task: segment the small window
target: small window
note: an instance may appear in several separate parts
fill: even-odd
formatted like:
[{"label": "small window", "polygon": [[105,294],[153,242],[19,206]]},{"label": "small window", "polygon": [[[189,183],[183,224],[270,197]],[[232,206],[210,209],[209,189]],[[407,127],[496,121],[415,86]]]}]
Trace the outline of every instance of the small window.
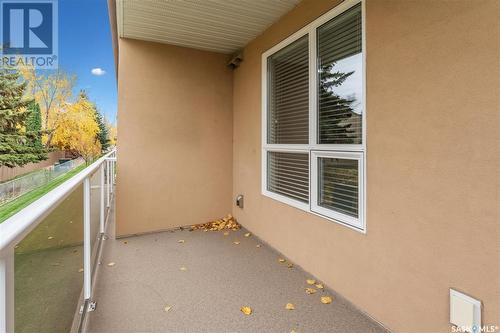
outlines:
[{"label": "small window", "polygon": [[364,131],[365,123],[365,89],[363,27],[363,0],[346,0],[329,12],[263,54],[263,77],[262,86],[263,102],[262,191],[264,195],[309,212],[335,221],[359,231],[365,231],[364,207],[365,197],[364,162],[366,142]]},{"label": "small window", "polygon": [[361,212],[362,206],[362,189],[361,185],[363,180],[363,155],[359,153],[335,152],[315,152],[311,153],[313,172],[315,176],[312,180],[312,192],[314,193],[312,201],[312,210],[315,212],[337,220],[355,227],[362,227]]}]

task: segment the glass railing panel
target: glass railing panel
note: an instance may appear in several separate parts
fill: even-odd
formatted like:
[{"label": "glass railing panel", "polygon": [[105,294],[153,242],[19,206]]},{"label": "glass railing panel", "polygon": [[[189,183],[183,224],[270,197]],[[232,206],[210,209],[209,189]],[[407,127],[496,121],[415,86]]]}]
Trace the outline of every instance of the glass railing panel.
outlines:
[{"label": "glass railing panel", "polygon": [[15,333],[48,333],[69,332],[72,326],[82,289],[83,280],[83,188],[81,184],[33,230],[20,242],[15,247],[15,274],[14,278],[15,290]]},{"label": "glass railing panel", "polygon": [[101,172],[99,168],[91,177],[90,180],[91,189],[90,192],[90,226],[91,256],[91,266],[94,267],[94,264],[97,257],[98,244],[100,233],[100,180]]}]

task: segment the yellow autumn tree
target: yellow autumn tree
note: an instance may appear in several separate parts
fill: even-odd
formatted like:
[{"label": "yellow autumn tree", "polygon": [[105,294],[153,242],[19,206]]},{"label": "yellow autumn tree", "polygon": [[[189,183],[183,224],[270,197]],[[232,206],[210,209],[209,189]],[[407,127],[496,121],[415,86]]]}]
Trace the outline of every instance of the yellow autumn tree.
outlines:
[{"label": "yellow autumn tree", "polygon": [[108,124],[108,129],[110,144],[112,146],[116,146],[117,138],[117,128],[116,126],[112,124]]},{"label": "yellow autumn tree", "polygon": [[27,87],[26,91],[28,96],[34,99],[40,106],[42,118],[42,130],[45,134],[42,138],[43,143],[48,147],[52,145],[53,136],[55,135],[55,129],[59,127],[59,122],[72,96],[72,92],[76,77],[68,74],[61,70],[57,70],[48,74],[44,71],[39,73],[31,66],[24,66],[19,69],[22,76],[27,83]]},{"label": "yellow autumn tree", "polygon": [[101,154],[101,145],[98,139],[99,127],[96,118],[96,108],[88,99],[85,93],[80,93],[76,102],[72,104],[67,104],[65,108],[59,112],[57,127],[53,130],[52,144],[62,150],[68,150],[84,158],[87,163]]}]

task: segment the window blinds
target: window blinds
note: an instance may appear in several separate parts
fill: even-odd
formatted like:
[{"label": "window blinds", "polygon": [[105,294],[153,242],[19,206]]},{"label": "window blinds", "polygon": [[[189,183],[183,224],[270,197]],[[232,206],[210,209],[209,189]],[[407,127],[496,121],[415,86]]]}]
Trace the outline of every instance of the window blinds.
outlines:
[{"label": "window blinds", "polygon": [[268,179],[267,182],[269,191],[279,194],[307,203],[309,202],[309,155],[305,153],[271,152],[266,153],[268,154],[267,163],[268,163],[267,174]]},{"label": "window blinds", "polygon": [[268,58],[268,134],[267,140],[269,144],[307,144],[309,140],[308,132],[309,116],[308,110],[309,96],[309,73],[308,66],[309,60],[308,53],[308,36],[306,35],[284,48]]}]

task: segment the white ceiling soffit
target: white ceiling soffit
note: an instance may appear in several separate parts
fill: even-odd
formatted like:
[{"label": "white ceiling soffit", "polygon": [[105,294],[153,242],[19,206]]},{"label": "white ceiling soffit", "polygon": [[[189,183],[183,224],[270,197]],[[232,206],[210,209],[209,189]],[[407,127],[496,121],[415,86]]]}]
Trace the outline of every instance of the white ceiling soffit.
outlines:
[{"label": "white ceiling soffit", "polygon": [[117,0],[118,35],[122,37],[176,45],[228,54],[233,53],[242,48],[300,2],[300,0]]}]

